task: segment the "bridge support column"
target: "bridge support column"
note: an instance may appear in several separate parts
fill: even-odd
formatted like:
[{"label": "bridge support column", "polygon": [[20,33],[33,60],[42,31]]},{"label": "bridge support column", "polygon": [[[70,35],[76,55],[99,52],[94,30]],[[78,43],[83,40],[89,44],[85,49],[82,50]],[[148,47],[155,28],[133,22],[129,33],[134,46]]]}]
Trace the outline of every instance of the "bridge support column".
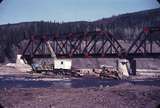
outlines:
[{"label": "bridge support column", "polygon": [[118,59],[117,62],[117,70],[121,72],[122,72],[123,75],[128,77],[130,72],[130,65],[129,60],[125,59]]},{"label": "bridge support column", "polygon": [[121,73],[125,76],[133,75],[136,75],[136,60],[132,59],[118,59],[117,62],[117,67],[118,71],[123,72]]},{"label": "bridge support column", "polygon": [[129,59],[130,67],[131,70],[129,74],[132,75],[136,75],[136,60],[132,59]]}]

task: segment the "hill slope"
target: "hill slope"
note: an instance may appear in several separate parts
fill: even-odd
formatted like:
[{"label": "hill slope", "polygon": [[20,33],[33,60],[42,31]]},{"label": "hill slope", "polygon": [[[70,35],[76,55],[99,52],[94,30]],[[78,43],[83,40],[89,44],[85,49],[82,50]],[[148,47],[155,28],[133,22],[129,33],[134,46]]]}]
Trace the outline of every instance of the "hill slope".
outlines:
[{"label": "hill slope", "polygon": [[0,25],[0,62],[4,62],[6,57],[7,58],[11,61],[15,61],[16,50],[16,46],[17,48],[19,42],[33,35],[40,34],[45,35],[43,34],[63,33],[74,32],[91,31],[95,31],[98,27],[98,29],[107,30],[111,31],[116,37],[117,39],[130,40],[131,40],[137,36],[144,26],[159,26],[160,24],[160,8],[157,8],[157,9],[142,11],[141,12],[129,13],[117,16],[114,16],[110,18],[106,18],[99,20],[91,22],[84,21],[74,22],[66,22],[62,23],[50,22],[42,22],[44,21],[38,22],[25,22],[21,23],[13,24]]}]

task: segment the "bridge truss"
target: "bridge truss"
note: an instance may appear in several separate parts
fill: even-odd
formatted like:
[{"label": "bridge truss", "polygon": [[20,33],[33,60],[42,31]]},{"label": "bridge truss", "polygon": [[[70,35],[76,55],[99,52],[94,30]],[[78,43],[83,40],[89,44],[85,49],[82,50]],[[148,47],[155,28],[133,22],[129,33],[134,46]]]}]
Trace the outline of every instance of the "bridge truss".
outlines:
[{"label": "bridge truss", "polygon": [[129,44],[127,45],[130,46],[126,49],[121,43],[119,39],[118,41],[115,36],[114,36],[108,31],[103,31],[87,32],[63,34],[59,34],[47,35],[43,36],[39,35],[33,36],[29,39],[27,44],[23,52],[22,58],[26,60],[28,64],[32,64],[32,60],[35,58],[51,58],[51,55],[49,50],[48,50],[46,42],[50,41],[51,45],[51,46],[57,57],[58,58],[124,58],[128,59],[141,58],[160,58],[160,27],[150,27],[146,28],[140,33],[138,37]]}]

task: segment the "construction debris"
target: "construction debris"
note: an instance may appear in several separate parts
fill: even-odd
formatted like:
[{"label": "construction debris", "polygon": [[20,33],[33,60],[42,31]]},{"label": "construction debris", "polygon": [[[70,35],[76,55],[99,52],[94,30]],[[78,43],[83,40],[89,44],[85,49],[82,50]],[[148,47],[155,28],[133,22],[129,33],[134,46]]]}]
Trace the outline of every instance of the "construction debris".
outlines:
[{"label": "construction debris", "polygon": [[102,79],[107,78],[120,79],[121,79],[121,72],[118,71],[112,67],[107,67],[104,66],[103,65],[102,70],[99,75],[100,78]]}]

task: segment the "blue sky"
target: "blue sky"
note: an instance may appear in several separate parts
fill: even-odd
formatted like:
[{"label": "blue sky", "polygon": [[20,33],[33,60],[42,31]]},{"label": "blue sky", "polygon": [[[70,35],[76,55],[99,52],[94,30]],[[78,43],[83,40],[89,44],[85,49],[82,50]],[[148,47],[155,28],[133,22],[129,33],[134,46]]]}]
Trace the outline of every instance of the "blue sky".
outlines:
[{"label": "blue sky", "polygon": [[44,20],[45,21],[53,21],[60,22],[65,21],[63,22],[72,21],[81,21],[79,20],[91,21],[103,18],[109,17],[113,15],[116,15],[126,13],[134,12],[143,10],[156,8],[160,6],[159,5],[156,1],[157,0],[4,0],[0,5],[0,24],[15,23],[19,22],[38,21]]}]

